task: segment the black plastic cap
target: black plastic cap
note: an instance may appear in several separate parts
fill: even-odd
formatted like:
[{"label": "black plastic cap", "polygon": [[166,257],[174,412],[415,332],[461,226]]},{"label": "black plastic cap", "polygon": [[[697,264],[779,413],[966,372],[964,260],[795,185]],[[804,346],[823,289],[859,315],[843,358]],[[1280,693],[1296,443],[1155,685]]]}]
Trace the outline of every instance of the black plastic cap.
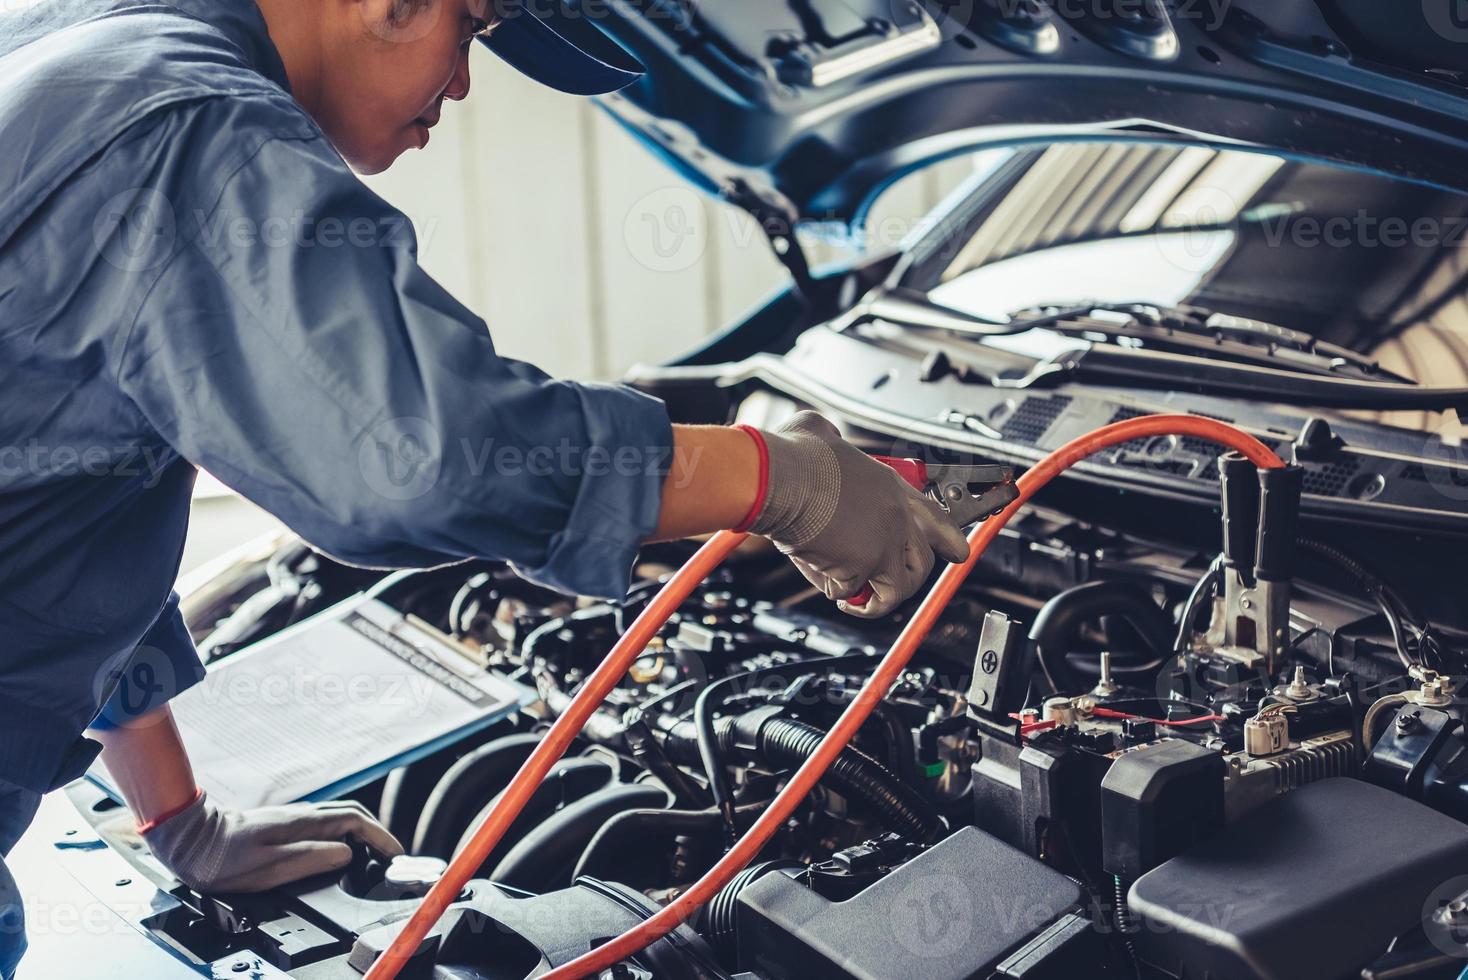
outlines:
[{"label": "black plastic cap", "polygon": [[1254,576],[1269,581],[1285,581],[1294,575],[1301,494],[1305,470],[1298,466],[1288,466],[1282,469],[1262,469],[1258,471],[1258,481],[1260,507]]},{"label": "black plastic cap", "polygon": [[1260,499],[1256,465],[1241,454],[1232,452],[1219,457],[1223,535],[1223,552],[1226,562],[1250,576],[1255,563],[1255,550],[1258,534]]}]

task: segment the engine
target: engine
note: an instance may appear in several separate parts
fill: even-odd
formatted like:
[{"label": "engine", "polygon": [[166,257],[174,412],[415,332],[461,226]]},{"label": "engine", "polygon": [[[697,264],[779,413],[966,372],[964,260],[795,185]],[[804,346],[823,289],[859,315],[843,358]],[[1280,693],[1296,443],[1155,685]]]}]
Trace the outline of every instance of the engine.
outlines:
[{"label": "engine", "polygon": [[[1164,537],[1114,533],[1058,510],[1034,509],[1007,529],[878,710],[762,854],[693,919],[612,973],[615,977],[732,978],[1209,977],[1455,976],[1468,944],[1468,797],[1468,743],[1450,678],[1462,673],[1461,635],[1420,618],[1409,600],[1340,544],[1305,537],[1297,525],[1301,471],[1265,473],[1228,456],[1219,461],[1224,550],[1216,555]],[[775,554],[750,545],[680,608],[590,722],[410,965],[413,976],[521,978],[560,964],[646,919],[712,866],[783,785],[858,692],[907,615],[870,623],[840,616]],[[173,881],[177,904],[147,920],[156,937],[196,964],[313,978],[359,977],[453,857],[592,669],[689,549],[677,544],[648,548],[626,601],[569,600],[490,562],[392,576],[343,567],[290,540],[191,597],[188,611],[204,653],[215,663],[364,589],[461,650],[474,667],[527,690],[525,708],[350,792],[403,841],[409,854],[386,862],[364,851],[346,874],[254,896],[200,896]]]}]

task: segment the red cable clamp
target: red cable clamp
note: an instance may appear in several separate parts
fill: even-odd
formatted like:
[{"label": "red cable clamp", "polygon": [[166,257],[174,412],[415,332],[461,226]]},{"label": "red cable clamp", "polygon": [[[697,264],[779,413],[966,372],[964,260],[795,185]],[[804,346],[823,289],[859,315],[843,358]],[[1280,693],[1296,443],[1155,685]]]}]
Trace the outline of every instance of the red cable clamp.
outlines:
[{"label": "red cable clamp", "polygon": [[[1019,496],[1012,467],[996,464],[954,465],[948,464],[928,464],[919,459],[873,456],[876,460],[893,469],[904,482],[935,500],[948,514],[958,528],[963,528],[1000,513]],[[849,606],[859,607],[866,605],[874,595],[869,583],[855,595],[845,600]]]}]

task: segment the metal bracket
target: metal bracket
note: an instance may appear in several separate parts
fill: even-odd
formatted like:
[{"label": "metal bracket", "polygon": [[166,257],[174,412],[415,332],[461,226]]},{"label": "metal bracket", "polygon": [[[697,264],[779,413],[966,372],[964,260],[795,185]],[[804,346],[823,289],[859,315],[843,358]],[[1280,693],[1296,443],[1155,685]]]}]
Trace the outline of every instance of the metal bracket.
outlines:
[{"label": "metal bracket", "polygon": [[1284,656],[1290,640],[1290,582],[1258,579],[1251,585],[1246,582],[1238,568],[1227,566],[1224,570],[1224,646],[1255,650],[1264,656],[1266,674],[1272,676]]},{"label": "metal bracket", "polygon": [[761,193],[742,177],[733,177],[725,185],[723,196],[730,203],[749,213],[756,221],[767,238],[776,257],[792,275],[796,293],[808,303],[815,303],[815,279],[811,272],[808,259],[798,241],[796,230],[800,214],[791,203],[776,193]]}]

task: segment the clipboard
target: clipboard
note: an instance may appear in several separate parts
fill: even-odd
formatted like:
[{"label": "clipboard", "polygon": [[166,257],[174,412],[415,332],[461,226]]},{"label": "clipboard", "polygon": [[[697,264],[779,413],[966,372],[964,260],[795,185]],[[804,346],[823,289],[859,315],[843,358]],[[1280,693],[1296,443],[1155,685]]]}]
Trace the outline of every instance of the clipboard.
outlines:
[{"label": "clipboard", "polygon": [[[509,716],[539,697],[533,689],[487,671],[447,638],[371,596],[359,594],[211,666],[204,680],[170,702],[200,786],[219,804],[239,808],[336,798]],[[121,796],[100,760],[87,776],[116,800]]]}]

